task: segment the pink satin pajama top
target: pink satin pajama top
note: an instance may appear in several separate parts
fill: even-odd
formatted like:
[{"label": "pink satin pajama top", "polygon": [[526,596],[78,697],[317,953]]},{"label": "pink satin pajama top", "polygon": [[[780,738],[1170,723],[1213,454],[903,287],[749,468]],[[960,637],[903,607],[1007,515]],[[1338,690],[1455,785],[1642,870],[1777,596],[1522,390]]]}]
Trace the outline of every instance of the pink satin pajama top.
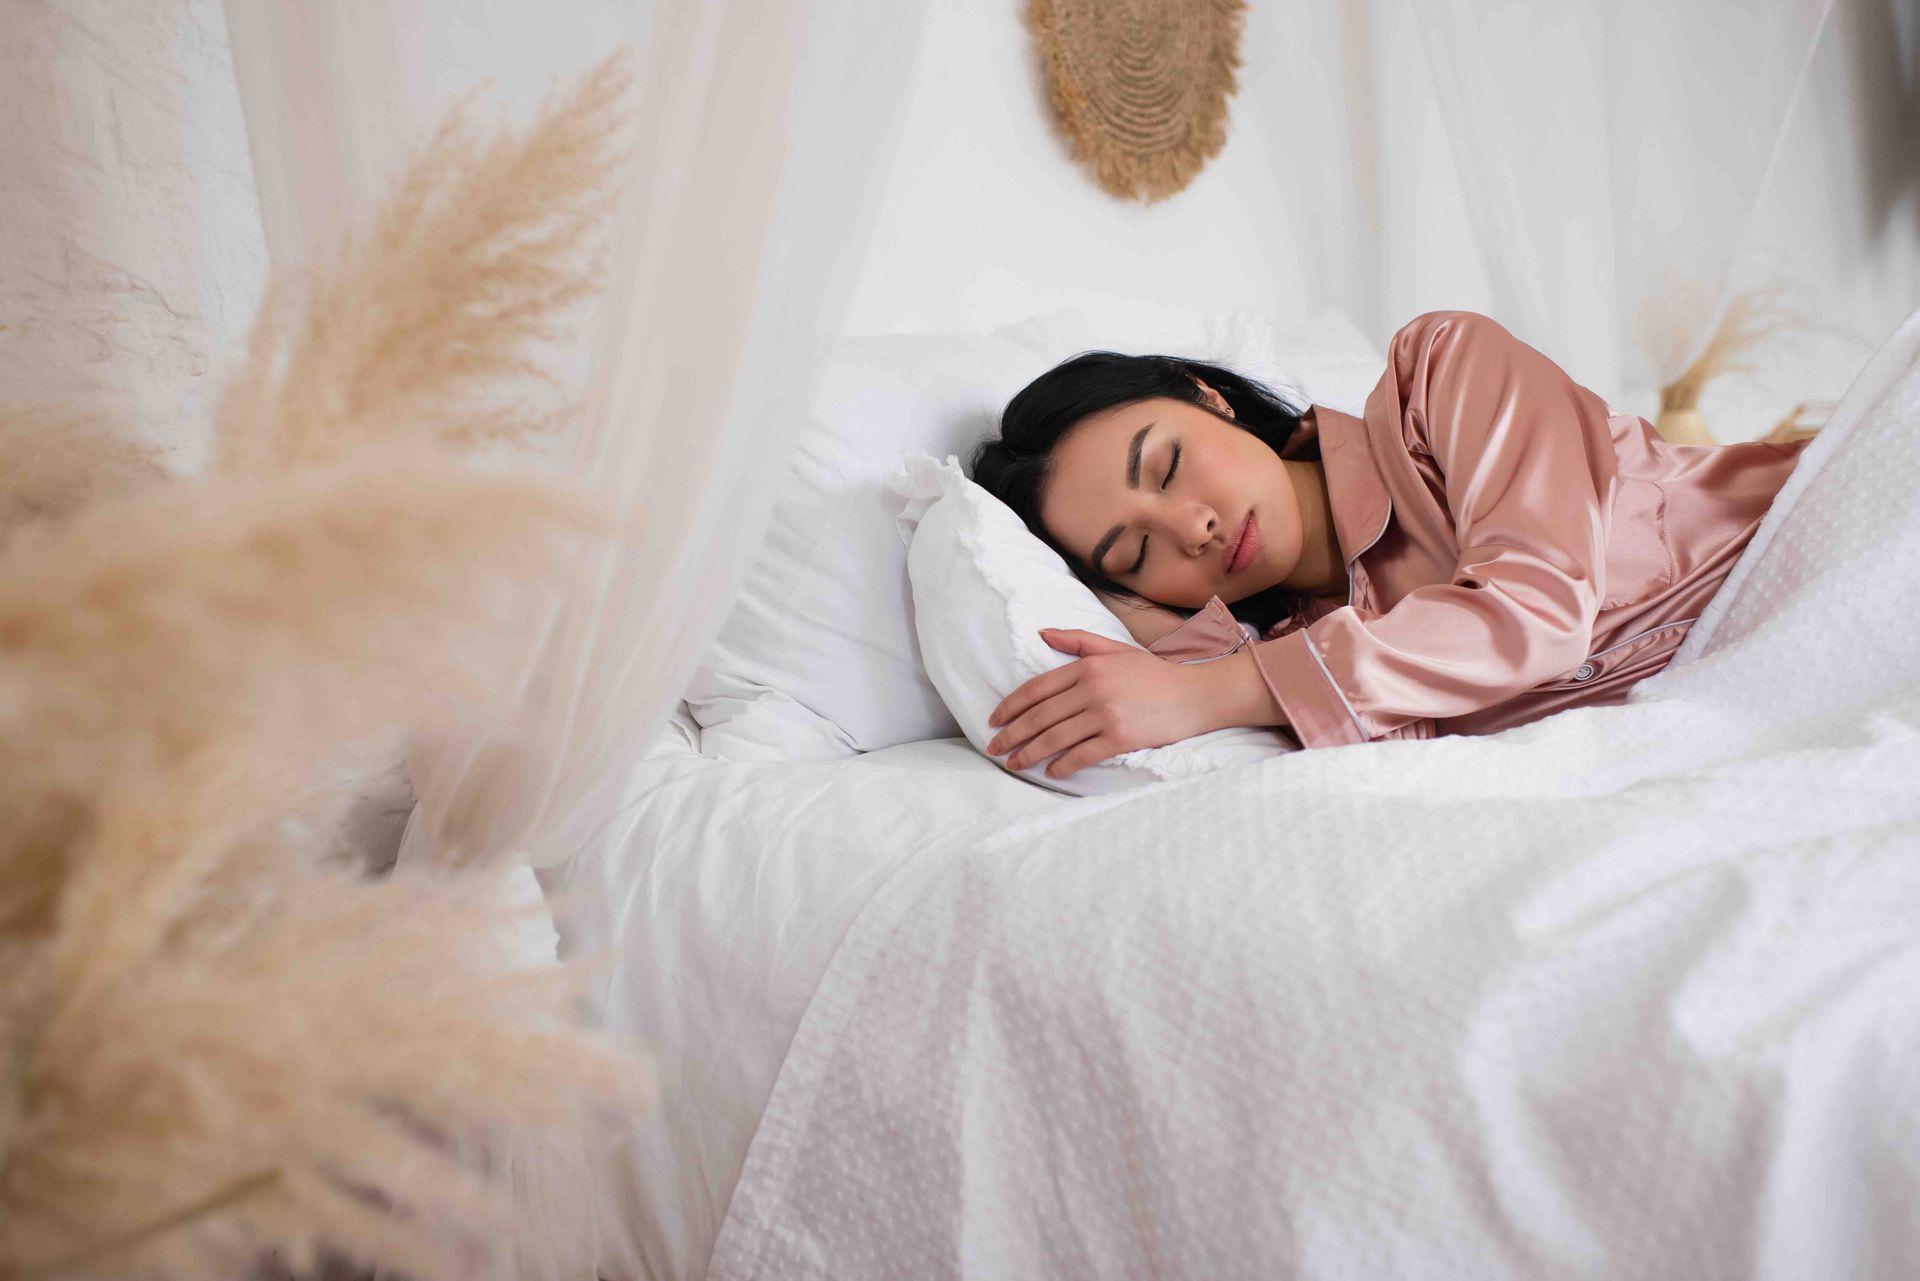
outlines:
[{"label": "pink satin pajama top", "polygon": [[[1456,310],[1424,313],[1394,333],[1386,370],[1365,403],[1363,419],[1314,404],[1282,456],[1297,457],[1318,440],[1337,540],[1348,569],[1347,603],[1320,601],[1251,644],[1257,668],[1303,748],[1498,731],[1571,707],[1624,702],[1630,686],[1664,668],[1748,542],[1809,441],[1693,446],[1669,444],[1644,418],[1620,413],[1484,314]],[[1178,662],[1223,655],[1249,642],[1247,633],[1218,598],[1149,648]]]}]

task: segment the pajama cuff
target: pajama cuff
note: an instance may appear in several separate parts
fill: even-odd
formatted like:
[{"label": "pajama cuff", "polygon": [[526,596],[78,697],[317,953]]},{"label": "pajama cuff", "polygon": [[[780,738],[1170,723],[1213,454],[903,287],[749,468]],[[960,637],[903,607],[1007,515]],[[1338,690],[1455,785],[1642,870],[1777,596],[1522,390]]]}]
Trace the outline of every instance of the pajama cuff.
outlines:
[{"label": "pajama cuff", "polygon": [[1366,733],[1313,647],[1308,629],[1304,628],[1250,646],[1256,667],[1291,729],[1305,748],[1341,746],[1369,741]]}]

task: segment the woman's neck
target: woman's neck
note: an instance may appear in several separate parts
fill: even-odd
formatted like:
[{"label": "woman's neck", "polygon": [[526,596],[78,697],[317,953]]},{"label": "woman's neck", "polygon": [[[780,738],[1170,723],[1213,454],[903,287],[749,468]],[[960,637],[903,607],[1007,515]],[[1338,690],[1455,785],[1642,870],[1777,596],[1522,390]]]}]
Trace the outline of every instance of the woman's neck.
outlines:
[{"label": "woman's neck", "polygon": [[1291,476],[1302,520],[1302,552],[1294,571],[1282,580],[1282,586],[1319,597],[1338,597],[1344,601],[1347,589],[1346,565],[1333,519],[1323,463],[1317,460],[1282,460]]}]

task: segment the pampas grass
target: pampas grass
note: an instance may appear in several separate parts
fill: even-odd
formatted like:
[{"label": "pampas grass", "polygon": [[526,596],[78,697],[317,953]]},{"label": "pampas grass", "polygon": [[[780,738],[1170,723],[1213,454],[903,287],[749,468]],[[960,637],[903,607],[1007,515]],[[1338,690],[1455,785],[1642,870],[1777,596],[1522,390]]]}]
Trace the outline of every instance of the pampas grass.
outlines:
[{"label": "pampas grass", "polygon": [[393,722],[420,722],[445,700],[476,695],[526,640],[521,626],[562,588],[571,550],[612,521],[584,492],[554,482],[480,473],[446,460],[413,455],[250,482],[234,480],[170,487],[142,499],[96,509],[41,537],[21,536],[0,565],[0,926],[25,929],[42,919],[48,870],[68,848],[88,799],[121,779],[175,772],[224,743],[246,738],[257,757],[278,755],[310,764],[338,744]]},{"label": "pampas grass", "polygon": [[462,106],[449,115],[365,231],[350,231],[326,266],[275,280],[250,337],[245,371],[227,389],[216,412],[219,467],[248,473],[327,460],[360,442],[413,440],[461,446],[526,440],[566,422],[569,409],[542,410],[529,401],[506,399],[515,382],[552,381],[529,349],[560,336],[559,320],[595,292],[606,263],[606,246],[593,238],[617,202],[619,104],[632,82],[625,62],[617,57],[603,61],[521,135],[479,136]]},{"label": "pampas grass", "polygon": [[[1786,303],[1784,286],[1775,284],[1750,287],[1733,295],[1703,351],[1677,378],[1662,388],[1656,429],[1673,444],[1716,444],[1696,409],[1703,390],[1712,379],[1729,372],[1754,369],[1750,363],[1735,359],[1743,353],[1752,353],[1773,336],[1808,327],[1810,321],[1805,312]],[[1802,402],[1761,439],[1781,444],[1813,435],[1819,428],[1803,426],[1803,418],[1816,407],[1815,402]]]},{"label": "pampas grass", "polygon": [[[443,1137],[448,1130],[484,1132],[507,1123],[585,1128],[595,1120],[584,1100],[644,1107],[647,1082],[630,1060],[555,1018],[567,994],[560,971],[508,967],[478,946],[502,925],[479,880],[438,883],[409,877],[370,881],[305,872],[221,882],[219,893],[171,920],[175,928],[145,945],[62,952],[53,985],[63,998],[39,1031],[22,1090],[25,1105],[0,1249],[19,1268],[94,1252],[174,1209],[226,1193],[224,1206],[96,1261],[93,1270],[193,1277],[237,1275],[270,1246],[297,1269],[312,1268],[320,1250],[346,1248],[419,1277],[477,1275],[494,1239],[509,1240],[513,1227],[494,1189]],[[76,886],[75,897],[101,914],[109,941],[116,926],[148,926],[155,915],[99,904],[114,888],[98,876]],[[151,840],[148,814],[131,808],[117,839]]]},{"label": "pampas grass", "polygon": [[92,501],[128,496],[168,477],[152,450],[117,433],[106,421],[59,406],[18,406],[0,410],[0,546],[19,529],[55,522],[74,514]]},{"label": "pampas grass", "polygon": [[[216,465],[208,477],[174,481],[75,429],[66,462],[24,477],[0,559],[0,1278],[65,1275],[195,1278],[243,1273],[269,1253],[305,1271],[326,1255],[392,1266],[420,1279],[479,1275],[515,1232],[486,1153],[519,1130],[585,1128],[602,1109],[644,1107],[650,1086],[641,1060],[577,1025],[565,969],[507,962],[492,875],[435,868],[374,881],[332,856],[342,806],[334,769],[373,754],[397,732],[443,729],[461,701],[511,674],[594,540],[628,534],[602,497],[553,477],[474,469],[453,448],[550,428],[554,416],[501,401],[512,381],[541,371],[530,350],[591,287],[590,235],[609,207],[623,55],[614,55],[525,133],[480,140],[456,112],[364,234],[272,288],[241,369],[218,407]],[[510,851],[463,852],[494,863]]]}]

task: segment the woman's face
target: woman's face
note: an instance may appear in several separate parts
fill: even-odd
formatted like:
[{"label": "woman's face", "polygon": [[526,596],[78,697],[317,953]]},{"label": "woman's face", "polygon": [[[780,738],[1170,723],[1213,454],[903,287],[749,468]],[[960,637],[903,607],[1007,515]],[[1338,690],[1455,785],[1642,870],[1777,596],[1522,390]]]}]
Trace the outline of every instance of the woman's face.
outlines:
[{"label": "woman's face", "polygon": [[[1298,563],[1302,549],[1302,520],[1291,473],[1274,451],[1251,433],[1193,403],[1157,397],[1091,414],[1068,429],[1056,444],[1051,474],[1042,499],[1041,519],[1048,532],[1075,557],[1145,598],[1167,605],[1197,610],[1215,593],[1229,604],[1281,583]],[[1253,518],[1239,561],[1229,566],[1229,556],[1249,514]],[[1203,383],[1203,397],[1227,414],[1226,402]]]}]

